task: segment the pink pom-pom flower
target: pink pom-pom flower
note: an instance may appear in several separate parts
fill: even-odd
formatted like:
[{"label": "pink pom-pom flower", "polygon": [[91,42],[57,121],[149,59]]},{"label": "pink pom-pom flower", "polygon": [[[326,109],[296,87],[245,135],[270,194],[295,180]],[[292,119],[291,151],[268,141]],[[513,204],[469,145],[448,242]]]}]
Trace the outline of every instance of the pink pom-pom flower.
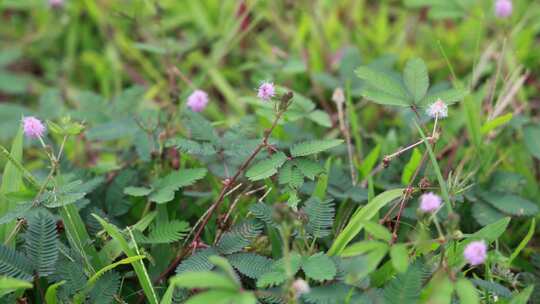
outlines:
[{"label": "pink pom-pom flower", "polygon": [[297,298],[301,296],[303,294],[309,293],[310,291],[310,287],[308,283],[305,280],[301,279],[297,279],[292,283],[292,287]]},{"label": "pink pom-pom flower", "polygon": [[23,118],[23,130],[26,137],[31,138],[38,138],[42,137],[46,129],[42,122],[38,119],[32,116],[28,116]]},{"label": "pink pom-pom flower", "polygon": [[500,18],[504,18],[508,17],[512,14],[512,10],[513,6],[511,0],[497,0],[495,3],[495,15]]},{"label": "pink pom-pom flower", "polygon": [[444,118],[448,116],[448,107],[444,101],[440,99],[437,99],[433,104],[429,105],[426,111],[426,112],[430,117],[435,118]]},{"label": "pink pom-pom flower", "polygon": [[275,88],[273,83],[269,82],[263,82],[259,87],[257,96],[264,101],[268,101],[273,97],[275,96]]},{"label": "pink pom-pom flower", "polygon": [[54,8],[58,8],[62,6],[63,6],[64,2],[64,0],[49,0],[48,2],[50,6]]},{"label": "pink pom-pom flower", "polygon": [[431,213],[437,210],[442,204],[442,199],[437,195],[431,192],[423,194],[420,198],[420,210],[425,213]]},{"label": "pink pom-pom flower", "polygon": [[467,261],[470,264],[474,266],[477,265],[484,263],[485,260],[487,256],[487,247],[484,241],[473,241],[466,246],[464,252],[464,257]]},{"label": "pink pom-pom flower", "polygon": [[205,92],[201,90],[196,90],[188,97],[187,101],[187,105],[191,110],[195,112],[199,112],[203,111],[206,107],[208,103],[208,94]]}]

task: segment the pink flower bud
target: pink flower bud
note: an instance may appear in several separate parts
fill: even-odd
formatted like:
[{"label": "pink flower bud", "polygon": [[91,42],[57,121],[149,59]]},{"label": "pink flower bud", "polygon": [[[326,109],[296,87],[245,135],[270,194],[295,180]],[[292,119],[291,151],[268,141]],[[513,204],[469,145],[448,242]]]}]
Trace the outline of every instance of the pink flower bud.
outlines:
[{"label": "pink flower bud", "polygon": [[487,255],[487,247],[484,241],[473,241],[467,245],[464,251],[464,256],[468,263],[474,266],[477,265],[484,263],[485,260]]},{"label": "pink flower bud", "polygon": [[263,82],[259,87],[257,96],[264,101],[269,101],[275,94],[275,88],[273,84],[274,83],[267,82]]},{"label": "pink flower bud", "polygon": [[206,107],[208,103],[208,94],[205,92],[201,90],[196,90],[188,97],[187,101],[187,105],[191,110],[195,112],[199,112],[203,111]]},{"label": "pink flower bud", "polygon": [[23,120],[23,130],[25,135],[29,138],[37,138],[42,137],[45,131],[45,127],[42,122],[38,119],[32,116],[28,116],[30,117],[24,117]]},{"label": "pink flower bud", "polygon": [[431,192],[424,194],[420,197],[420,210],[425,213],[430,213],[436,211],[441,206],[442,202],[441,198],[437,195]]},{"label": "pink flower bud", "polygon": [[495,3],[495,15],[500,18],[504,18],[508,17],[512,14],[512,10],[513,6],[511,0],[497,0]]}]

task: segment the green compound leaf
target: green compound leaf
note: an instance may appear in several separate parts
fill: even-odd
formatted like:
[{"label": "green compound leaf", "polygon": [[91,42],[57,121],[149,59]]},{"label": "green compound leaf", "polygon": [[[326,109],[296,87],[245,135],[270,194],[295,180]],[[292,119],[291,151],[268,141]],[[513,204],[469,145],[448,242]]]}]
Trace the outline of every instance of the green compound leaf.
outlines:
[{"label": "green compound leaf", "polygon": [[259,278],[263,274],[268,272],[271,268],[272,264],[272,260],[263,256],[253,253],[237,253],[227,256],[227,258],[232,266],[245,276],[255,279]]},{"label": "green compound leaf", "polygon": [[306,276],[314,280],[319,281],[332,280],[335,276],[337,272],[336,266],[333,260],[329,257],[323,253],[318,253],[304,259],[301,266]]},{"label": "green compound leaf", "polygon": [[313,140],[300,143],[294,145],[291,149],[291,155],[294,157],[305,156],[319,153],[326,150],[333,148],[343,143],[343,140],[339,139],[332,139],[328,140]]},{"label": "green compound leaf", "polygon": [[253,165],[246,173],[246,177],[250,180],[255,181],[270,177],[277,173],[277,169],[278,169],[284,164],[288,157],[282,152],[276,152],[271,157],[261,161]]},{"label": "green compound leaf", "polygon": [[413,99],[414,103],[418,103],[425,95],[428,89],[429,85],[429,78],[427,68],[423,60],[419,58],[414,58],[409,60],[406,64],[404,71],[404,81],[408,91]]},{"label": "green compound leaf", "polygon": [[497,209],[505,213],[518,216],[532,216],[538,213],[539,210],[537,205],[530,201],[515,195],[507,193],[491,192],[485,192],[480,194],[480,197],[486,202]]}]

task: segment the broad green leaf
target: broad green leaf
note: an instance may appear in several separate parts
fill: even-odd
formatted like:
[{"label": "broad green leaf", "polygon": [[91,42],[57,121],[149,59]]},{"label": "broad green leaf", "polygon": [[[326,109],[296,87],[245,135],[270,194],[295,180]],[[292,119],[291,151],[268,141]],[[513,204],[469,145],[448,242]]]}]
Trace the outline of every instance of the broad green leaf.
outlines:
[{"label": "broad green leaf", "polygon": [[344,249],[340,255],[342,257],[351,257],[365,254],[374,250],[389,247],[386,243],[380,241],[372,240],[363,240],[365,241],[356,242],[350,245]]},{"label": "broad green leaf", "polygon": [[537,214],[539,210],[538,206],[534,203],[521,197],[509,193],[491,192],[483,192],[480,196],[484,201],[488,203],[495,208],[508,214],[519,216],[532,216]]},{"label": "broad green leaf", "polygon": [[363,221],[362,223],[364,226],[366,231],[375,238],[390,242],[392,238],[392,235],[385,226],[382,225],[373,221]]},{"label": "broad green leaf", "polygon": [[412,152],[411,156],[409,160],[405,166],[402,173],[401,180],[402,184],[404,185],[408,185],[414,173],[417,169],[420,164],[422,158],[422,154],[418,148],[414,148]]},{"label": "broad green leaf", "polygon": [[176,276],[171,279],[171,283],[175,284],[177,286],[186,288],[191,289],[196,288],[200,289],[213,288],[224,289],[233,291],[239,289],[235,282],[228,277],[218,273],[210,271],[201,271],[199,272],[186,272]]},{"label": "broad green leaf", "polygon": [[333,260],[323,253],[320,252],[304,259],[302,263],[302,268],[306,276],[314,280],[319,281],[332,280],[335,276],[337,272],[336,266]]},{"label": "broad green leaf", "polygon": [[469,238],[476,239],[482,239],[488,242],[492,242],[499,238],[505,231],[510,221],[510,217],[506,217],[494,223],[488,225],[484,227],[478,231],[468,236]]},{"label": "broad green leaf", "polygon": [[56,283],[49,285],[45,294],[45,299],[47,304],[58,304],[57,293],[59,287],[66,283],[65,279]]},{"label": "broad green leaf", "polygon": [[124,194],[125,194],[136,197],[145,196],[152,192],[153,189],[151,188],[141,187],[137,187],[129,186],[131,187],[126,187],[124,190]]},{"label": "broad green leaf", "polygon": [[472,283],[468,280],[464,278],[460,278],[455,284],[455,290],[461,302],[461,303],[474,304],[478,304],[480,300],[479,299],[478,293],[476,289]]},{"label": "broad green leaf", "polygon": [[485,122],[481,129],[481,133],[484,135],[487,134],[498,127],[503,125],[510,121],[512,119],[513,115],[512,113],[507,113],[507,114],[497,117],[489,121]]},{"label": "broad green leaf", "polygon": [[365,66],[361,66],[355,71],[357,76],[365,82],[368,86],[373,88],[380,92],[390,95],[394,96],[397,98],[402,99],[402,105],[408,105],[406,101],[408,98],[408,94],[405,88],[401,82],[388,74],[384,72],[371,67]]},{"label": "broad green leaf", "polygon": [[7,294],[20,289],[29,289],[33,287],[32,283],[22,280],[5,276],[0,276],[0,297],[1,297]]},{"label": "broad green leaf", "polygon": [[379,210],[403,194],[403,189],[394,189],[383,192],[374,198],[366,205],[358,209],[353,215],[347,225],[337,236],[328,252],[328,255],[340,255],[349,242],[364,228],[363,222],[368,221],[376,215]]},{"label": "broad green leaf", "polygon": [[394,245],[390,247],[390,255],[392,262],[392,264],[397,271],[401,273],[406,272],[408,268],[409,262],[408,252],[407,248],[405,244],[394,244]]},{"label": "broad green leaf", "polygon": [[524,131],[524,142],[530,153],[538,159],[540,159],[540,124],[532,124],[525,127],[523,133]]},{"label": "broad green leaf", "polygon": [[371,251],[365,255],[366,264],[361,271],[347,274],[345,280],[346,283],[353,285],[357,284],[363,280],[364,278],[375,270],[376,270],[379,264],[385,257],[388,251],[388,247],[385,243],[384,245]]},{"label": "broad green leaf", "polygon": [[429,86],[429,78],[427,68],[423,60],[419,58],[414,58],[407,61],[404,71],[404,75],[403,76],[406,87],[413,99],[414,103],[417,103],[421,101],[425,95]]},{"label": "broad green leaf", "polygon": [[450,304],[452,300],[452,295],[454,288],[454,286],[446,273],[441,271],[435,274],[434,276],[428,284],[427,288],[424,288],[423,295],[427,301],[422,303]]},{"label": "broad green leaf", "polygon": [[377,144],[369,153],[364,160],[360,166],[359,170],[362,176],[362,177],[367,178],[370,172],[372,171],[376,164],[380,154],[381,149],[381,145]]},{"label": "broad green leaf", "polygon": [[208,303],[217,304],[225,304],[238,303],[237,300],[240,295],[239,291],[229,290],[209,290],[211,291],[202,292],[195,295],[186,301],[185,304],[210,304]]},{"label": "broad green leaf", "polygon": [[294,157],[305,156],[319,153],[326,150],[333,148],[343,143],[343,140],[339,139],[332,139],[328,140],[314,140],[298,143],[294,145],[291,149],[291,155]]},{"label": "broad green leaf", "polygon": [[367,87],[362,89],[362,96],[369,100],[379,104],[385,105],[396,106],[410,106],[410,105],[405,98],[395,96],[388,93],[383,92],[373,88]]},{"label": "broad green leaf", "polygon": [[332,125],[331,119],[327,113],[321,110],[316,110],[310,113],[309,112],[308,118],[311,120],[324,127],[330,128]]}]

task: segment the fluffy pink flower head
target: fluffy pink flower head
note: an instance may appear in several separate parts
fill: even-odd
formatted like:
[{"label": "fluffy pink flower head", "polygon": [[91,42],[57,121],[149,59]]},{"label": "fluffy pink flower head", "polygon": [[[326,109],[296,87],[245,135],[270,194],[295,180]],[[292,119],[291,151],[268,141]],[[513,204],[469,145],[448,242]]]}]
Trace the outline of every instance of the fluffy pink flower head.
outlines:
[{"label": "fluffy pink flower head", "polygon": [[196,90],[188,97],[187,101],[187,105],[192,111],[196,112],[200,112],[204,110],[208,103],[208,94],[205,92],[201,90]]},{"label": "fluffy pink flower head", "polygon": [[23,118],[23,130],[25,135],[29,138],[37,138],[42,137],[45,131],[45,127],[42,122],[38,119],[32,116],[28,116]]},{"label": "fluffy pink flower head", "polygon": [[474,266],[477,265],[484,263],[485,260],[487,255],[487,247],[484,241],[474,241],[470,243],[469,243],[464,250],[464,256],[468,263]]},{"label": "fluffy pink flower head", "polygon": [[64,4],[64,0],[49,0],[48,2],[51,7],[56,8],[60,7]]},{"label": "fluffy pink flower head", "polygon": [[292,287],[295,293],[296,297],[300,297],[303,294],[309,293],[310,291],[310,287],[308,283],[305,280],[301,279],[297,279],[293,282]]},{"label": "fluffy pink flower head", "polygon": [[444,118],[448,116],[448,106],[445,104],[443,100],[439,99],[436,100],[436,101],[427,108],[426,112],[430,117],[434,118],[438,117],[439,118]]},{"label": "fluffy pink flower head", "polygon": [[442,202],[441,198],[437,195],[431,192],[423,194],[420,198],[420,210],[425,213],[430,213],[435,211],[441,206]]},{"label": "fluffy pink flower head", "polygon": [[511,0],[497,0],[495,3],[495,15],[500,18],[504,18],[509,17],[512,13],[512,8],[513,8]]},{"label": "fluffy pink flower head", "polygon": [[264,101],[269,101],[275,94],[275,88],[273,83],[269,82],[263,82],[259,87],[257,96]]}]

